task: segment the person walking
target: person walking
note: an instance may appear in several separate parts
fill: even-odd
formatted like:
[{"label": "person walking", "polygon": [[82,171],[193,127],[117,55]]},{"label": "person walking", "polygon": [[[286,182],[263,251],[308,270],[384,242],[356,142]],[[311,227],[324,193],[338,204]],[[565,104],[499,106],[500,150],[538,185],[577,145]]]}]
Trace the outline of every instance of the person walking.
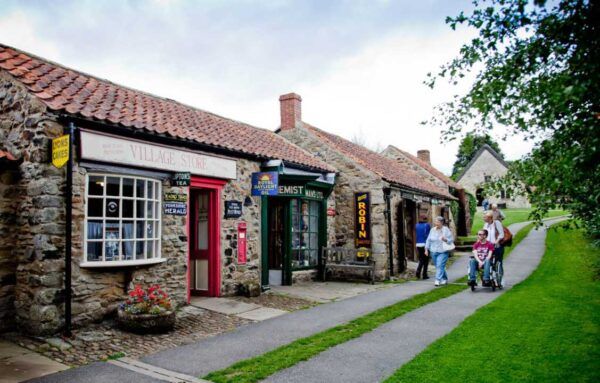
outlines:
[{"label": "person walking", "polygon": [[491,209],[493,214],[494,221],[495,220],[503,221],[505,218],[505,214],[499,209],[497,203],[496,205],[495,203],[491,205]]},{"label": "person walking", "polygon": [[491,211],[484,214],[484,228],[488,233],[487,240],[494,245],[494,249],[493,256],[494,260],[493,265],[496,270],[498,285],[502,288],[503,264],[504,247],[501,243],[504,237],[504,229],[500,220],[494,218],[494,212]]},{"label": "person walking", "polygon": [[422,279],[429,279],[428,274],[429,256],[425,254],[425,246],[427,238],[431,230],[431,226],[427,221],[427,217],[423,215],[419,217],[419,221],[416,225],[415,229],[416,233],[416,246],[418,254],[418,258],[419,262],[416,271],[416,275],[417,279],[421,279],[421,270],[422,272]]},{"label": "person walking", "polygon": [[488,210],[489,206],[489,200],[486,198],[484,198],[482,202],[482,207],[484,212],[486,212]]},{"label": "person walking", "polygon": [[430,232],[427,238],[425,246],[425,253],[428,257],[431,253],[432,260],[436,268],[435,286],[443,285],[447,284],[448,277],[445,268],[450,252],[444,249],[444,243],[450,246],[453,242],[453,237],[452,233],[448,227],[444,225],[444,217],[439,216],[434,219],[434,227]]}]

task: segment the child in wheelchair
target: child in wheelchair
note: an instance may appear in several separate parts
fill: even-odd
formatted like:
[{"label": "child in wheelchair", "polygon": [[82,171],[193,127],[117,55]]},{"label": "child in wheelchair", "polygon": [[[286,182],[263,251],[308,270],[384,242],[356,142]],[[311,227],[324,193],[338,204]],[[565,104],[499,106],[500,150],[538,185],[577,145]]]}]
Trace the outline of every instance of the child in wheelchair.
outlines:
[{"label": "child in wheelchair", "polygon": [[487,240],[488,234],[487,230],[483,229],[477,233],[478,238],[476,243],[473,246],[473,256],[472,254],[469,261],[468,276],[468,284],[473,292],[477,283],[477,274],[481,271],[483,271],[482,282],[482,287],[492,287],[492,291],[498,286],[495,280],[495,272],[492,267],[493,263],[493,258],[494,246],[491,242]]}]

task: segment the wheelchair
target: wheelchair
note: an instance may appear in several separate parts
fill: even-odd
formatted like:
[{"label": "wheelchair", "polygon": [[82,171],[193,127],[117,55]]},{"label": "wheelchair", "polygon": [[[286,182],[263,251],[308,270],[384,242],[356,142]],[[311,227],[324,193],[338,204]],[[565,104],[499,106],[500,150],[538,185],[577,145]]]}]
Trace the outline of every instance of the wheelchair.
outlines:
[{"label": "wheelchair", "polygon": [[[502,289],[502,284],[501,284],[503,273],[503,268],[502,261],[496,262],[493,257],[491,261],[490,274],[490,280],[486,282],[483,278],[483,268],[477,270],[476,275],[476,279],[472,281],[468,279],[467,284],[470,288],[472,292],[475,291],[477,285],[477,279],[481,280],[481,286],[491,288],[493,292],[497,289]],[[467,278],[469,278],[471,271],[471,259],[476,258],[471,254],[469,261],[467,269]]]}]

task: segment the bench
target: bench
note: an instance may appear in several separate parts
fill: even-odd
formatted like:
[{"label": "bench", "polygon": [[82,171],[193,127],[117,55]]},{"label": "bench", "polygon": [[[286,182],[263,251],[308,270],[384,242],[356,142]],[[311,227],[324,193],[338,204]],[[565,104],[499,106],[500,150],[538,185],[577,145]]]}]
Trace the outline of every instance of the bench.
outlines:
[{"label": "bench", "polygon": [[326,281],[328,272],[346,270],[363,272],[366,271],[366,275],[371,284],[374,284],[375,278],[375,269],[376,263],[374,260],[370,251],[361,249],[352,249],[336,247],[322,248],[323,276],[323,281]]}]

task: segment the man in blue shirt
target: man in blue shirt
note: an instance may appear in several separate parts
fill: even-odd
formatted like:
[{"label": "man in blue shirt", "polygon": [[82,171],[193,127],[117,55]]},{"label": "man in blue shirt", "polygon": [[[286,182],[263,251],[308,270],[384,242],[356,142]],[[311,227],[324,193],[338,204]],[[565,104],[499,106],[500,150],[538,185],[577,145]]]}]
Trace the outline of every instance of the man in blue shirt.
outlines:
[{"label": "man in blue shirt", "polygon": [[428,272],[429,256],[425,254],[425,243],[431,229],[430,223],[427,223],[427,217],[423,215],[424,216],[420,216],[419,221],[416,225],[416,245],[418,253],[418,257],[419,261],[416,272],[416,276],[419,280],[421,277],[421,269],[422,271],[422,279],[428,279]]}]

